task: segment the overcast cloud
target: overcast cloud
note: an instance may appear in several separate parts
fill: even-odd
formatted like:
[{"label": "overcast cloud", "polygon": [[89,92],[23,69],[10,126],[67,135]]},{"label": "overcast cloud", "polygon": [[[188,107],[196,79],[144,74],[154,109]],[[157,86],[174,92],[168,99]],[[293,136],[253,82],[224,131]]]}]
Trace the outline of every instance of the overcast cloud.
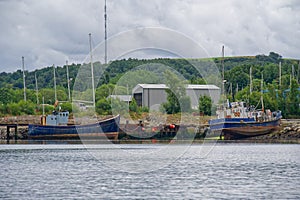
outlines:
[{"label": "overcast cloud", "polygon": [[[108,26],[108,36],[112,37],[125,31],[146,27],[159,27],[176,31],[185,35],[203,47],[206,51],[208,56],[221,56],[221,46],[225,45],[226,56],[267,54],[271,51],[276,52],[287,58],[300,58],[300,0],[251,0],[247,1],[235,0],[137,0],[107,0]],[[0,46],[0,70],[9,72],[21,69],[21,57],[25,56],[25,66],[28,71],[52,65],[64,65],[67,59],[70,63],[81,63],[89,52],[88,33],[92,33],[94,46],[104,41],[104,0],[0,0],[0,25],[1,29]],[[136,42],[142,42],[143,37],[137,37]],[[147,51],[143,54],[133,54],[147,57]],[[167,56],[163,53],[154,56]]]}]

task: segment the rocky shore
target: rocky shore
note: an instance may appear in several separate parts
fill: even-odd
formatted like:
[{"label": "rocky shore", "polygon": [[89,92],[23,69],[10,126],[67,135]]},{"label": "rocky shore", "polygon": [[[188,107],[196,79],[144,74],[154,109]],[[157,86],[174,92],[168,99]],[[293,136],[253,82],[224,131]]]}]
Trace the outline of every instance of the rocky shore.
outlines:
[{"label": "rocky shore", "polygon": [[251,138],[251,140],[259,140],[267,142],[272,142],[295,143],[300,143],[300,120],[292,119],[287,119],[289,120],[283,119],[282,122],[280,130],[277,131],[270,134],[256,137]]},{"label": "rocky shore", "polygon": [[[248,138],[244,140],[240,140],[238,141],[245,142],[257,142],[262,143],[260,142],[271,143],[300,143],[300,120],[294,119],[284,119],[283,118],[282,123],[280,130],[277,131],[270,134],[256,137]],[[36,124],[40,123],[40,116],[19,116],[17,117],[6,117],[0,118],[0,124],[27,124],[36,123]],[[28,126],[18,126],[18,139],[21,140],[27,139]],[[0,140],[6,140],[7,133],[5,132],[7,131],[6,126],[0,126]],[[10,132],[10,138],[13,139],[14,137],[14,132],[13,128]]]}]

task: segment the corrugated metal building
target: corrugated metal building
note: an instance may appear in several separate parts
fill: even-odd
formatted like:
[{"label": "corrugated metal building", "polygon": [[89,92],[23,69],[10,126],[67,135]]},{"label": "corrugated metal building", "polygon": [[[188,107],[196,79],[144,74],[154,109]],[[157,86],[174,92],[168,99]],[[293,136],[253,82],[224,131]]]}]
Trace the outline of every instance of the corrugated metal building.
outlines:
[{"label": "corrugated metal building", "polygon": [[[167,101],[167,95],[165,91],[168,87],[164,84],[138,84],[133,88],[132,92],[135,99],[138,105],[141,106],[150,108],[150,110],[158,110],[160,106],[162,103]],[[198,107],[199,97],[202,95],[206,95],[211,97],[213,101],[213,103],[218,103],[220,96],[220,88],[214,85],[187,85],[186,90],[186,94],[190,97],[191,101],[191,105],[193,109],[197,109]]]}]

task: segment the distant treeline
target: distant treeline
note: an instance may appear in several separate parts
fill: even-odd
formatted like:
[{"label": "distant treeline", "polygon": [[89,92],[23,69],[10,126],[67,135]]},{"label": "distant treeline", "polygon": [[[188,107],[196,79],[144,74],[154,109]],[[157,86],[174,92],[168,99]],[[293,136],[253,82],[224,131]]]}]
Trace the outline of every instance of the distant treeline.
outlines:
[{"label": "distant treeline", "polygon": [[[96,87],[96,100],[99,101],[113,92],[113,85],[118,84],[118,89],[122,94],[127,93],[138,83],[163,83],[161,74],[166,67],[174,70],[191,84],[215,84],[221,87],[221,82],[214,82],[221,77],[223,68],[222,63],[224,60],[224,78],[226,81],[225,87],[228,97],[232,100],[243,100],[253,104],[258,103],[257,93],[261,91],[261,80],[263,76],[263,85],[266,97],[266,105],[273,109],[279,109],[283,111],[285,115],[295,116],[300,115],[299,103],[299,91],[298,91],[300,79],[300,65],[298,60],[292,59],[285,59],[277,53],[271,52],[267,55],[235,57],[215,58],[197,59],[172,59],[168,58],[148,59],[125,59],[113,61],[106,65],[96,62],[94,64],[94,72]],[[39,92],[38,102],[42,101],[44,95],[45,103],[54,104],[54,85],[53,66],[33,71],[25,71],[27,94],[27,99],[36,104],[36,95],[35,90],[36,86],[35,77],[36,75]],[[0,103],[4,105],[12,103],[19,103],[23,98],[23,72],[20,70],[12,73],[0,72]],[[72,64],[68,66],[69,70],[71,93],[81,95],[83,100],[86,96],[85,94],[91,87],[91,78],[90,63],[85,64]],[[55,66],[57,94],[59,100],[64,101],[68,101],[68,83],[66,66]],[[252,77],[253,81],[252,88],[253,94],[249,94],[250,88],[250,68],[252,68]],[[279,79],[279,63],[281,63],[281,82]],[[130,73],[133,78],[127,78],[123,80],[121,79]],[[6,109],[1,113],[6,112],[10,114]],[[217,68],[219,73],[215,73]],[[151,68],[149,71],[145,70]],[[106,92],[104,92],[106,86]]]}]

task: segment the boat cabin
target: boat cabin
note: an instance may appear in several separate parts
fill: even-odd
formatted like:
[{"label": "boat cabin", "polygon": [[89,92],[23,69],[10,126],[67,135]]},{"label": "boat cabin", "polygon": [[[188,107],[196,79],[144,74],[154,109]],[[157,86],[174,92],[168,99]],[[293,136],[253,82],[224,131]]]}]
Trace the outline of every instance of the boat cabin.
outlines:
[{"label": "boat cabin", "polygon": [[66,125],[68,124],[69,112],[67,111],[53,111],[51,115],[48,115],[44,118],[45,120],[46,121],[42,120],[42,124],[45,125],[50,125],[55,126],[62,125]]}]

